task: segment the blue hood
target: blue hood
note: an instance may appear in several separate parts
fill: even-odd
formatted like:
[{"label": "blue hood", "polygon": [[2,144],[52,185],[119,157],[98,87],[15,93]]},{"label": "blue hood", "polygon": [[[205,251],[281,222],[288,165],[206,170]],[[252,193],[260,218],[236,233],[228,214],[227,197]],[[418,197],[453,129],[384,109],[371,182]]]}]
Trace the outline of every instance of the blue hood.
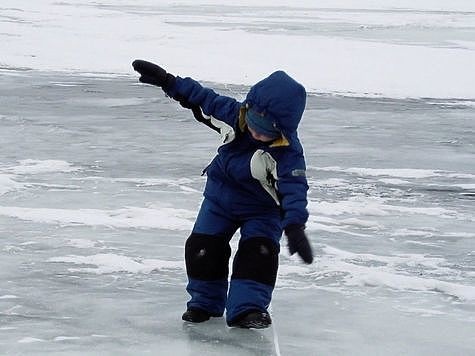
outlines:
[{"label": "blue hood", "polygon": [[252,111],[256,112],[268,118],[288,137],[295,133],[305,108],[306,100],[306,92],[303,86],[288,75],[283,71],[276,71],[266,78],[252,86],[246,98],[245,103]]}]

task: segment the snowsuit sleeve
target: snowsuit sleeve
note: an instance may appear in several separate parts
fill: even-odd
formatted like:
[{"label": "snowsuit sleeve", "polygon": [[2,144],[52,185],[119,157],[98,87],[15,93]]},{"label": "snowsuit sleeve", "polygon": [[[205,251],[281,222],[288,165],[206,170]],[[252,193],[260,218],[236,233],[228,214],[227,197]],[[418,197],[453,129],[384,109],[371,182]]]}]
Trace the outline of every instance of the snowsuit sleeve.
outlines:
[{"label": "snowsuit sleeve", "polygon": [[219,120],[224,122],[234,128],[235,128],[238,120],[241,103],[230,97],[217,94],[212,89],[204,87],[196,81],[188,77],[186,78],[176,77],[176,81],[174,86],[166,91],[166,94],[179,101],[184,99],[193,105],[199,105],[205,115],[210,115]]},{"label": "snowsuit sleeve", "polygon": [[303,153],[299,150],[292,150],[286,154],[278,165],[278,180],[277,184],[279,193],[283,217],[283,228],[293,225],[305,225],[309,215],[307,209],[307,196],[308,186],[305,174],[306,167]]}]

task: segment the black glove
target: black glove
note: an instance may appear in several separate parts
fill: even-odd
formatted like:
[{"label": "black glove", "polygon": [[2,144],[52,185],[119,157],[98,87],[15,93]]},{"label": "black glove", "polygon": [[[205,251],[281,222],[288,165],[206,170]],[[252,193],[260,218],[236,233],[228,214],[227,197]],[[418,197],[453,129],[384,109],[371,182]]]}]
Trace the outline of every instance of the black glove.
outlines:
[{"label": "black glove", "polygon": [[306,235],[304,231],[305,227],[304,225],[290,225],[285,228],[285,233],[287,237],[288,243],[288,248],[291,255],[297,252],[300,257],[307,264],[311,264],[313,261],[313,252],[309,242]]},{"label": "black glove", "polygon": [[143,83],[150,84],[160,87],[166,90],[174,85],[175,81],[175,77],[171,74],[166,72],[163,68],[153,63],[142,60],[136,60],[132,63],[133,69],[141,74],[139,81]]},{"label": "black glove", "polygon": [[[134,60],[132,64],[133,68],[141,75],[139,81],[143,83],[150,84],[160,87],[168,94],[168,90],[174,86],[176,80],[175,76],[167,72],[159,66],[150,62],[142,60]],[[187,109],[191,109],[196,120],[203,123],[214,130],[220,133],[220,129],[212,124],[211,121],[205,118],[199,105],[190,103],[189,101],[180,95],[176,94],[172,97],[179,102],[181,106]]]}]

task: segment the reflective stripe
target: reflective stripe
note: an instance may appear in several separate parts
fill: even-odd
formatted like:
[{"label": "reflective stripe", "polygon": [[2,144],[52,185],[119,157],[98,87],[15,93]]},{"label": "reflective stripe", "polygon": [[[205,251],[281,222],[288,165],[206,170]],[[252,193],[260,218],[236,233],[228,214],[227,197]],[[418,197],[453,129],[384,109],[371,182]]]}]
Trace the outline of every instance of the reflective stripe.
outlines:
[{"label": "reflective stripe", "polygon": [[275,159],[271,155],[271,154],[260,149],[253,154],[253,155],[250,161],[250,168],[252,177],[258,180],[262,187],[269,193],[278,206],[280,203],[276,188],[276,183],[278,179],[277,170],[277,163]]}]

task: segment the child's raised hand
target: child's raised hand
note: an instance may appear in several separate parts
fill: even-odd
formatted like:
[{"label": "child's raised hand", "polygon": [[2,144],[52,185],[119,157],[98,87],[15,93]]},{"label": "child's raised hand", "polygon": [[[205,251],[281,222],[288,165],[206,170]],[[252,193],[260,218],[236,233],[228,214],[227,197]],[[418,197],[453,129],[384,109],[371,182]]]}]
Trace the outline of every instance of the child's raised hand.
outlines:
[{"label": "child's raised hand", "polygon": [[285,229],[285,233],[287,237],[288,244],[288,248],[291,255],[297,253],[303,261],[307,264],[311,264],[313,261],[313,252],[310,244],[304,230],[306,226],[302,225],[290,225]]},{"label": "child's raised hand", "polygon": [[175,80],[175,76],[171,74],[166,72],[163,68],[153,63],[147,61],[141,60],[135,60],[132,64],[133,68],[141,75],[139,79],[140,82],[157,86],[166,89],[170,87],[174,84]]}]

